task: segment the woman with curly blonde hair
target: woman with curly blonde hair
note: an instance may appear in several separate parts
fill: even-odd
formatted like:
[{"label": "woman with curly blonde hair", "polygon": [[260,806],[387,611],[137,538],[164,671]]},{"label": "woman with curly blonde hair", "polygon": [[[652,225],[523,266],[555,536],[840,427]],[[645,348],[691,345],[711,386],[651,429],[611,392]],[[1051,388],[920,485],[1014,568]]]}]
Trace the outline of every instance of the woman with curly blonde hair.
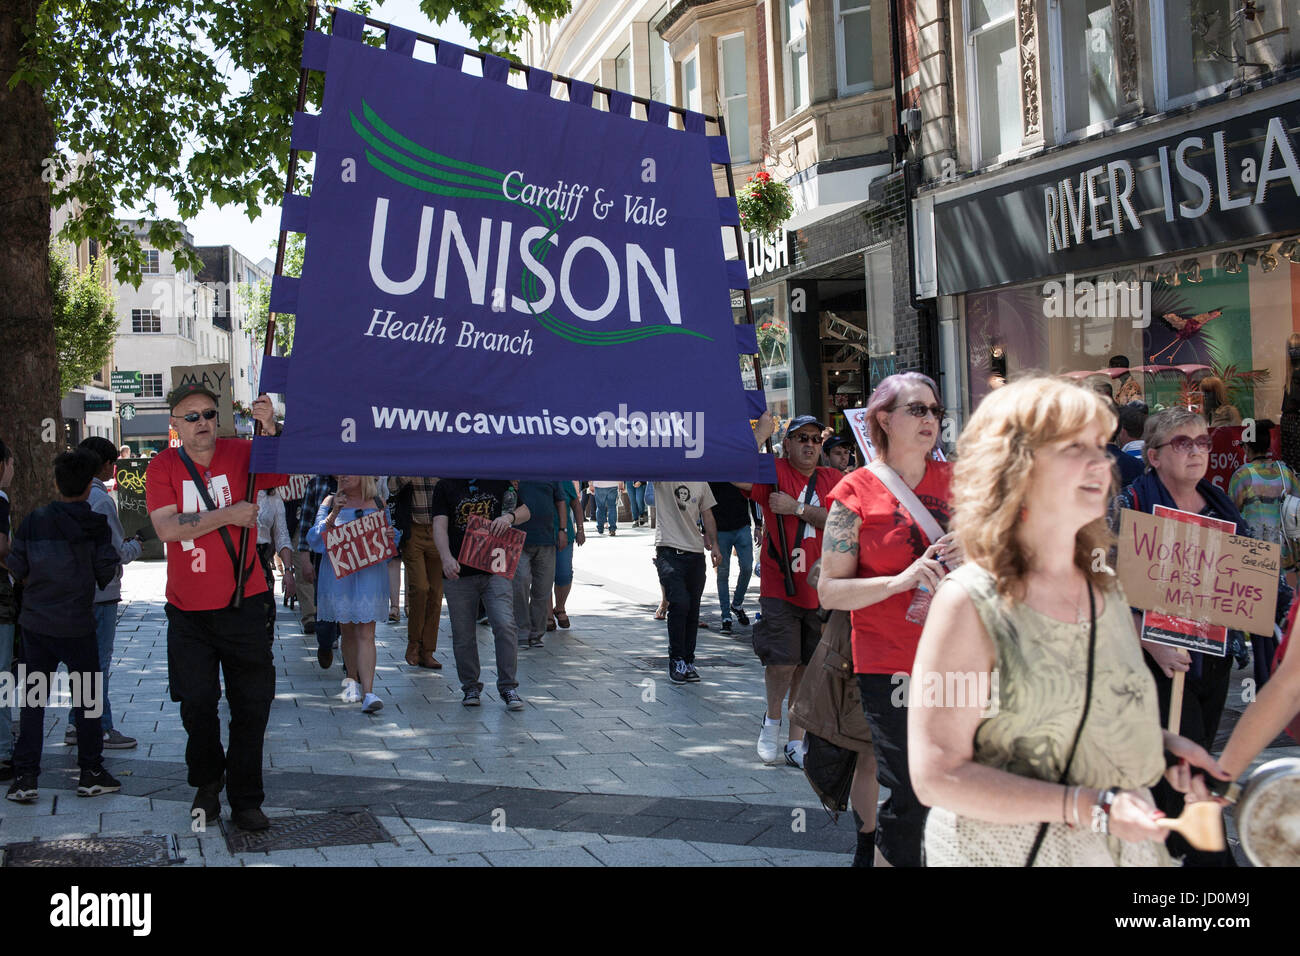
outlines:
[{"label": "woman with curly blonde hair", "polygon": [[[1063,379],[1035,377],[1013,383],[984,399],[959,440],[953,483],[953,528],[965,552],[966,563],[947,577],[937,592],[920,641],[912,677],[908,739],[913,787],[930,811],[925,834],[927,865],[1168,865],[1159,818],[1148,788],[1165,773],[1164,749],[1224,775],[1202,747],[1161,731],[1153,681],[1143,661],[1124,593],[1103,561],[1111,537],[1104,521],[1115,479],[1105,446],[1117,423],[1109,405],[1093,392]],[[1191,773],[1183,763],[1168,772],[1174,785],[1186,791]],[[966,695],[962,687],[991,688],[993,693]],[[1197,795],[1208,797],[1198,777]]]}]

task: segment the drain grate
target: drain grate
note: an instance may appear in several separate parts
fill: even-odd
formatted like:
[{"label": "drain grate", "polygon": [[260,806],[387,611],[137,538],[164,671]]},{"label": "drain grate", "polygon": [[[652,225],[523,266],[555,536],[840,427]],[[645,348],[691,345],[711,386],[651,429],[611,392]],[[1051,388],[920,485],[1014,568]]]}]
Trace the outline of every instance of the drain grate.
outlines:
[{"label": "drain grate", "polygon": [[393,842],[393,838],[372,814],[366,811],[330,811],[322,813],[301,814],[289,817],[272,818],[270,828],[262,831],[243,831],[223,820],[222,826],[230,853],[262,852],[276,850],[309,849],[322,847]]},{"label": "drain grate", "polygon": [[4,848],[4,867],[135,867],[164,866],[184,862],[180,856],[176,836],[162,834],[125,837],[97,837],[8,844]]},{"label": "drain grate", "polygon": [[[724,658],[712,657],[696,658],[695,664],[700,668],[717,667],[729,667],[733,668],[745,666],[743,662]],[[635,659],[646,666],[653,668],[667,668],[670,659],[666,657],[641,657]]]}]

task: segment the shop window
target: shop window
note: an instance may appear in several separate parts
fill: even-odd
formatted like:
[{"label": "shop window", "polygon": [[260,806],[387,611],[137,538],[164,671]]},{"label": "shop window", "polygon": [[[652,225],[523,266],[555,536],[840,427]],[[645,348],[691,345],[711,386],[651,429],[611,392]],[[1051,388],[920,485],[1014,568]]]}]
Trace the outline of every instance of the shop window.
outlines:
[{"label": "shop window", "polygon": [[1076,0],[1072,2],[1053,1],[1049,7],[1053,64],[1053,91],[1055,106],[1057,139],[1061,139],[1071,133],[1091,131],[1115,118],[1118,113],[1117,80],[1117,65],[1113,33],[1113,14],[1110,0]]},{"label": "shop window", "polygon": [[664,4],[652,17],[647,26],[648,36],[650,76],[651,87],[649,98],[661,102],[672,104],[672,93],[671,86],[673,62],[667,46],[657,30],[668,12],[668,5]]},{"label": "shop window", "polygon": [[746,73],[745,40],[743,33],[718,39],[719,77],[719,100],[726,127],[730,157],[733,164],[749,162],[750,156],[750,135]]},{"label": "shop window", "polygon": [[835,0],[835,33],[836,37],[838,86],[842,96],[864,92],[873,88],[871,17],[869,0]]},{"label": "shop window", "polygon": [[701,112],[701,96],[699,87],[698,66],[698,52],[693,52],[682,64],[683,107],[696,112]]},{"label": "shop window", "polygon": [[978,155],[977,163],[982,166],[1007,158],[1019,149],[1023,139],[1020,94],[1021,73],[1016,38],[1015,8],[1013,0],[966,0],[968,95],[973,145]]},{"label": "shop window", "polygon": [[[767,407],[780,422],[792,417],[793,397],[791,378],[791,336],[786,314],[784,298],[778,286],[757,290],[750,294],[763,377],[763,386]],[[753,389],[757,387],[753,371],[752,356],[744,355],[741,359],[741,376],[746,388]],[[733,303],[733,314],[737,322],[746,322],[743,298],[738,297]]]},{"label": "shop window", "polygon": [[807,16],[805,0],[781,0],[783,48],[783,64],[786,117],[792,116],[809,105],[809,91],[807,53]]},{"label": "shop window", "polygon": [[631,60],[630,43],[615,57],[615,88],[621,92],[632,93]]},{"label": "shop window", "polygon": [[865,406],[870,391],[872,367],[866,289],[863,280],[822,280],[817,283],[818,321],[821,351],[821,376],[823,391],[820,413],[827,425],[842,433],[847,432],[846,409]]},{"label": "shop window", "polygon": [[873,390],[885,377],[898,371],[893,306],[893,293],[892,254],[889,246],[867,252],[864,258],[867,298],[869,364],[868,385]]},{"label": "shop window", "polygon": [[1152,3],[1153,21],[1154,64],[1157,104],[1160,109],[1176,108],[1194,101],[1200,97],[1214,95],[1228,87],[1233,79],[1235,58],[1233,50],[1231,20],[1237,3],[1233,0],[1156,0]]}]

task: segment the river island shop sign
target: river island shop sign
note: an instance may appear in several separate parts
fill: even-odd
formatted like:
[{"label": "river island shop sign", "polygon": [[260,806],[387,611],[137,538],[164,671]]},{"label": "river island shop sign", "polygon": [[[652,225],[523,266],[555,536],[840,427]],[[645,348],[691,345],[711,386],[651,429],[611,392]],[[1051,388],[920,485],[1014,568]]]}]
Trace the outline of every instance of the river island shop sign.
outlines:
[{"label": "river island shop sign", "polygon": [[939,294],[948,294],[1172,254],[1292,230],[1300,223],[1300,101],[1293,101],[1082,163],[1057,168],[1039,175],[1012,179],[1004,184],[946,202],[940,194],[935,196],[935,232],[946,239],[936,247]]}]

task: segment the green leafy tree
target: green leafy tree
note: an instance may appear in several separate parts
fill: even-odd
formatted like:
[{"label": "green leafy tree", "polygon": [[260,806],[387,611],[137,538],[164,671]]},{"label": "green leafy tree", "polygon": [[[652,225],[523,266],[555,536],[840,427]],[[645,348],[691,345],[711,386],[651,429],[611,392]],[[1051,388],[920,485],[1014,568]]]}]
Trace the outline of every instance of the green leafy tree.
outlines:
[{"label": "green leafy tree", "polygon": [[105,364],[111,354],[117,330],[114,300],[104,285],[105,270],[103,257],[96,258],[87,272],[81,272],[68,256],[51,246],[49,258],[50,280],[56,347],[59,361],[60,387],[63,394],[88,383]]},{"label": "green leafy tree", "polygon": [[[248,331],[255,343],[264,344],[269,317],[270,285],[269,280],[259,280],[256,284],[240,283],[237,292],[249,311]],[[283,269],[285,276],[301,277],[305,243],[303,234],[290,233],[287,238],[285,257]],[[281,355],[290,355],[293,340],[296,316],[292,314],[277,314],[275,337]]]},{"label": "green leafy tree", "polygon": [[[118,208],[133,208],[156,220],[160,197],[170,194],[182,220],[192,218],[207,204],[237,205],[252,218],[280,199],[286,178],[291,122],[295,110],[303,35],[311,4],[305,0],[0,0],[0,297],[0,353],[6,357],[6,374],[0,377],[0,437],[15,450],[14,510],[20,515],[53,495],[51,464],[59,431],[60,380],[47,256],[51,203],[75,210],[60,234],[66,240],[94,239],[112,255],[118,278],[138,277],[143,258],[139,242],[116,218]],[[422,0],[421,9],[438,23],[454,12],[483,46],[501,54],[518,42],[530,21],[549,21],[569,10],[569,0]],[[156,221],[146,237],[153,247],[176,251],[180,268],[199,266],[180,244],[180,223]],[[311,73],[307,102],[320,103],[323,77]],[[369,3],[359,0],[353,8],[364,13]]]}]

